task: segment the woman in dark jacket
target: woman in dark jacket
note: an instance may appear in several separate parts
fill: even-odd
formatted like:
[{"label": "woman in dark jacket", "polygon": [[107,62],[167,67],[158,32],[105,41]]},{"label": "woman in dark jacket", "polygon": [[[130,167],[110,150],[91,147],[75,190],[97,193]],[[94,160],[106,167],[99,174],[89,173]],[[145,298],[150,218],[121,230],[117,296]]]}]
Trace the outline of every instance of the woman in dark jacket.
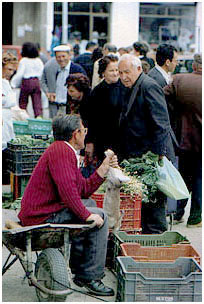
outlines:
[{"label": "woman in dark jacket", "polygon": [[96,156],[92,139],[89,138],[91,137],[90,132],[91,128],[89,128],[89,123],[92,113],[90,105],[90,94],[91,92],[89,78],[81,73],[74,73],[76,74],[71,74],[67,77],[66,82],[68,93],[66,112],[68,114],[79,114],[83,121],[84,126],[88,128],[88,133],[86,137],[85,143],[86,145],[85,149],[81,150],[80,154],[81,156],[81,171],[83,176],[87,178],[93,173],[99,164]]},{"label": "woman in dark jacket", "polygon": [[86,76],[81,73],[74,73],[76,74],[71,74],[67,77],[66,82],[68,92],[66,109],[66,113],[69,114],[80,114],[81,117],[86,127],[88,126],[89,114],[90,113],[89,106],[89,102],[91,90],[90,87],[90,82],[87,76]]},{"label": "woman in dark jacket", "polygon": [[99,62],[99,76],[104,79],[92,90],[91,95],[91,113],[89,125],[90,135],[93,141],[96,153],[100,161],[104,159],[104,150],[111,149],[117,154],[119,146],[119,119],[121,111],[121,94],[124,89],[119,79],[118,66],[118,57],[114,55],[107,55],[102,58]]}]

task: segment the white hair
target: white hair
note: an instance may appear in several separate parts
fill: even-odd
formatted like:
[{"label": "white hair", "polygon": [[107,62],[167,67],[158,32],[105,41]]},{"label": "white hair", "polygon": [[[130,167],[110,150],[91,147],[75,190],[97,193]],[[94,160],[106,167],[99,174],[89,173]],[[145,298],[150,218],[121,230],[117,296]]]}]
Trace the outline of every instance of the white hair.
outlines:
[{"label": "white hair", "polygon": [[130,61],[135,68],[140,67],[142,68],[142,64],[140,59],[136,56],[131,54],[123,54],[119,59],[119,65],[120,63],[120,62],[125,61]]}]

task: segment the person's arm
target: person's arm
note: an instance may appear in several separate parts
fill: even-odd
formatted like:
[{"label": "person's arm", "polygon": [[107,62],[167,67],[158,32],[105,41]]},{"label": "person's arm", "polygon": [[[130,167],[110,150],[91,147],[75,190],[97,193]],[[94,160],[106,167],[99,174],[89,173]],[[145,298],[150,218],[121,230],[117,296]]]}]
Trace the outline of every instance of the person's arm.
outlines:
[{"label": "person's arm", "polygon": [[25,64],[24,59],[21,59],[19,63],[19,64],[16,74],[12,77],[11,82],[11,87],[14,88],[19,88],[21,84],[21,82],[23,78],[25,70]]},{"label": "person's arm", "polygon": [[176,99],[176,89],[174,81],[174,77],[173,76],[173,81],[168,85],[163,88],[163,89],[165,96],[166,100],[169,110],[173,112],[174,110],[175,112],[175,108],[177,104]]},{"label": "person's arm", "polygon": [[145,99],[145,103],[147,107],[147,111],[148,115],[147,119],[149,127],[149,131],[151,132],[153,145],[152,146],[152,152],[161,156],[166,154],[167,150],[167,147],[169,143],[169,135],[171,128],[168,111],[164,93],[162,89],[157,83],[152,83],[148,86],[147,86],[144,92]]},{"label": "person's arm", "polygon": [[42,90],[45,92],[46,96],[48,92],[49,92],[47,83],[47,79],[45,67],[44,67],[41,79],[41,86]]}]

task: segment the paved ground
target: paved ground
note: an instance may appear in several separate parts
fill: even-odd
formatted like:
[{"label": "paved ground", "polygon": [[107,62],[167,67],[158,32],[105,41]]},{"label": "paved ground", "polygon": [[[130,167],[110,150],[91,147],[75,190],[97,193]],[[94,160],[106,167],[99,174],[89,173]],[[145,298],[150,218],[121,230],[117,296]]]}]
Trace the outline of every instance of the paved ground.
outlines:
[{"label": "paved ground", "polygon": [[[16,302],[37,302],[37,300],[34,287],[29,287],[27,281],[28,280],[24,280],[24,272],[19,262],[16,262],[5,274],[2,279],[2,301],[11,303]],[[187,204],[185,215],[185,222],[177,225],[174,225],[172,231],[177,231],[188,238],[201,256],[202,252],[202,228],[186,228],[186,223],[188,216],[190,203]],[[66,302],[96,302],[101,301],[94,298],[75,292],[68,296]],[[117,280],[113,273],[107,269],[106,272],[106,276],[103,281],[106,284],[116,290]],[[4,264],[8,254],[8,250],[3,246],[2,255]],[[103,299],[107,301],[114,302],[116,297],[103,297]],[[72,283],[72,287],[77,289],[82,290],[81,288],[77,287]]]}]

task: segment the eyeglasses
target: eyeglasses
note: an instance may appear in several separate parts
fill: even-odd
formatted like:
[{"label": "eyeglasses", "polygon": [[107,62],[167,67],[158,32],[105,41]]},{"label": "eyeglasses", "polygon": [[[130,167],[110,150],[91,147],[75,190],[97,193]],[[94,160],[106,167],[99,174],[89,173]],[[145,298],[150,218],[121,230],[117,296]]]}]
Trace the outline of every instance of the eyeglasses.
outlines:
[{"label": "eyeglasses", "polygon": [[88,132],[88,128],[82,128],[78,130],[79,132],[83,131],[85,136]]}]

